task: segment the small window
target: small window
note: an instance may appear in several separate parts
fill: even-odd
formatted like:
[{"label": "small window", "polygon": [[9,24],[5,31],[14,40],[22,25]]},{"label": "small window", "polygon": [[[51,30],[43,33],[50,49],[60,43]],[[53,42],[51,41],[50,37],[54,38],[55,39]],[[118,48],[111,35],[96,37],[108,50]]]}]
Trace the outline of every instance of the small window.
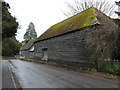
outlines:
[{"label": "small window", "polygon": [[34,50],[34,46],[33,46],[28,50],[31,52],[35,51]]}]

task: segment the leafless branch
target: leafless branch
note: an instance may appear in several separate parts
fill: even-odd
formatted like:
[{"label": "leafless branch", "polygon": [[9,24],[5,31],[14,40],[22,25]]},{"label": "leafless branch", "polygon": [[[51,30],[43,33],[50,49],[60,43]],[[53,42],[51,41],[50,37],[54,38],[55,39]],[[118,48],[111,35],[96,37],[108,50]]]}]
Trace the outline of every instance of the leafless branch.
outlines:
[{"label": "leafless branch", "polygon": [[112,16],[114,14],[114,10],[116,6],[115,4],[111,4],[111,3],[105,0],[77,0],[79,1],[74,1],[74,3],[65,2],[67,3],[65,3],[69,11],[65,11],[63,12],[65,16],[66,15],[68,17],[72,16],[78,13],[91,7],[95,7],[96,8],[107,15],[108,16]]}]

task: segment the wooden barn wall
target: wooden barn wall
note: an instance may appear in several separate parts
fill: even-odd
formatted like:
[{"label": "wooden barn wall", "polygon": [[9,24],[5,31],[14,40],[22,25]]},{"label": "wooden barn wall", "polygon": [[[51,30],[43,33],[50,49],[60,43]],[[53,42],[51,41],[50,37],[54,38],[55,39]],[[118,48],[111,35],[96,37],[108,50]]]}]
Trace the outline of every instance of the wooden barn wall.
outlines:
[{"label": "wooden barn wall", "polygon": [[89,62],[87,61],[91,62],[91,60],[88,52],[85,46],[86,46],[86,37],[88,33],[89,32],[94,29],[95,29],[94,27],[92,28],[86,28],[82,30],[79,30],[69,33],[55,37],[41,41],[34,44],[35,49],[34,54],[34,59],[39,59],[39,60],[43,58],[44,49],[47,49],[46,53],[47,53],[48,60],[51,61],[57,61],[55,62],[64,61],[83,62],[85,61]]},{"label": "wooden barn wall", "polygon": [[82,29],[84,30],[77,30],[73,32],[69,33],[68,33],[54,37],[44,40],[37,42],[34,44],[34,48],[35,48],[34,52],[30,52],[27,50],[22,52],[22,55],[28,58],[35,59],[35,60],[39,60],[43,59],[44,51],[46,48],[47,57],[48,61],[52,61],[62,63],[66,63],[70,62],[71,64],[75,64],[81,62],[92,62],[92,59],[91,59],[87,50],[85,46],[86,46],[86,37],[88,34],[88,32],[91,32],[94,28],[94,30],[97,28],[93,27],[89,28],[91,27],[87,28]]}]

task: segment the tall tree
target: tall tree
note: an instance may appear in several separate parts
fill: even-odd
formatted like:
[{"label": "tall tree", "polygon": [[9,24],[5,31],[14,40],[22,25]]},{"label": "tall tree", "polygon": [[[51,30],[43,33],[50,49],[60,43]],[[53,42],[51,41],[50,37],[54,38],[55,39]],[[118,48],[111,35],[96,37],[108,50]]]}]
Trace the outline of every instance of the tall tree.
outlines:
[{"label": "tall tree", "polygon": [[13,17],[9,11],[10,7],[8,3],[6,2],[2,2],[2,39],[3,39],[15,36],[17,31],[18,26],[18,22],[17,22],[15,17]]},{"label": "tall tree", "polygon": [[24,37],[25,41],[28,41],[32,39],[37,38],[37,34],[36,33],[34,24],[31,22],[28,27],[25,34],[24,33]]},{"label": "tall tree", "polygon": [[68,11],[63,11],[64,14],[69,17],[74,15],[91,7],[95,7],[96,8],[102,12],[109,16],[113,15],[115,6],[116,5],[112,4],[109,2],[105,0],[77,0],[72,3],[67,2],[65,3],[68,8]]}]

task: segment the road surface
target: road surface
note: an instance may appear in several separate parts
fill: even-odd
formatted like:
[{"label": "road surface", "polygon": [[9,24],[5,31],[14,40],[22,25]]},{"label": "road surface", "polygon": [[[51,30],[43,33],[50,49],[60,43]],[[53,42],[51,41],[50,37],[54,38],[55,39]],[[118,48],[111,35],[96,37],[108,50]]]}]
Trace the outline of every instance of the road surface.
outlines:
[{"label": "road surface", "polygon": [[15,88],[15,84],[14,84],[10,70],[8,61],[6,60],[2,60],[2,88]]},{"label": "road surface", "polygon": [[11,60],[11,63],[10,63],[12,70],[16,75],[20,83],[23,88],[118,88],[118,82],[110,80],[107,79],[94,76],[82,73],[76,72],[65,70],[64,69],[52,66],[43,64],[39,64],[31,62],[29,62],[18,60]]}]

